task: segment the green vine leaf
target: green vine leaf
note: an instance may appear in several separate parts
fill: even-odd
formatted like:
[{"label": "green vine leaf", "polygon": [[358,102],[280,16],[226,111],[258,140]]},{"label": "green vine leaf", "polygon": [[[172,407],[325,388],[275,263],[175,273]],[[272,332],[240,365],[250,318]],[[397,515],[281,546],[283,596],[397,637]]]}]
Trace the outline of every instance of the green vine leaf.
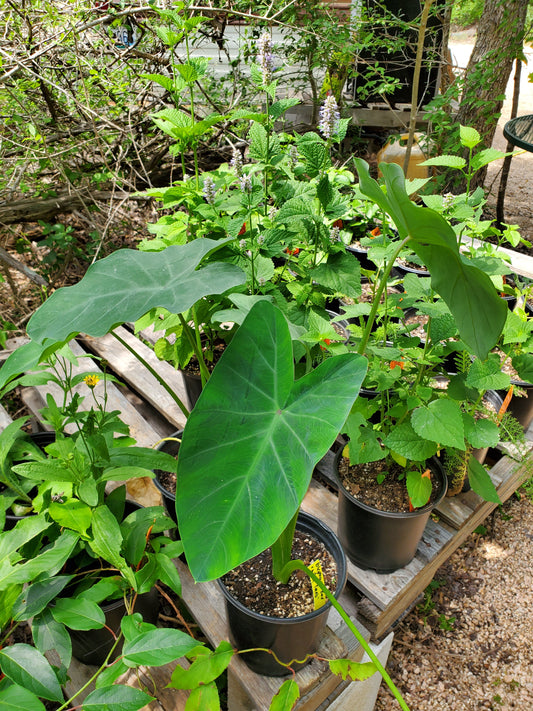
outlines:
[{"label": "green vine leaf", "polygon": [[372,662],[355,662],[349,659],[338,659],[329,661],[330,670],[335,674],[342,676],[343,680],[349,678],[354,681],[362,681],[371,677],[377,670],[376,665]]},{"label": "green vine leaf", "polygon": [[277,693],[274,696],[269,707],[269,711],[291,711],[300,696],[300,691],[298,685],[294,679],[289,679],[284,681]]}]

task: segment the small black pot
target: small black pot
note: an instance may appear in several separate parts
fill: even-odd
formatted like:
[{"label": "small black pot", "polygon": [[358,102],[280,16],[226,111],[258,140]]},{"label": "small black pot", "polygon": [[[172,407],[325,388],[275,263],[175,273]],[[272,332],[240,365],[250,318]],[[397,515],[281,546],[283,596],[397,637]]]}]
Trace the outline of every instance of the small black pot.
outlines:
[{"label": "small black pot", "polygon": [[526,395],[522,397],[513,396],[509,405],[508,410],[522,426],[526,432],[533,421],[533,385],[522,381],[517,381],[511,380],[511,384],[526,391]]},{"label": "small black pot", "polygon": [[390,573],[409,564],[413,560],[431,512],[445,496],[447,488],[446,476],[438,460],[433,458],[426,463],[439,478],[439,488],[434,501],[419,509],[409,512],[387,512],[378,510],[354,498],[343,486],[338,473],[339,460],[342,455],[342,449],[336,454],[334,471],[339,488],[338,507],[338,535],[349,559],[361,568],[374,570],[379,573]]},{"label": "small black pot", "polygon": [[[104,628],[84,631],[68,629],[72,644],[72,653],[74,657],[84,664],[99,666],[103,664],[113,645],[114,639],[109,630]],[[141,612],[144,621],[155,625],[159,612],[159,599],[155,588],[136,597],[134,612]],[[105,624],[118,636],[122,619],[127,613],[126,606],[123,598],[101,605],[105,615]],[[122,649],[122,641],[115,648],[111,659],[115,659],[120,653]]]},{"label": "small black pot", "polygon": [[[153,482],[156,487],[161,493],[164,507],[167,513],[177,525],[177,518],[175,502],[176,498],[175,494],[170,491],[163,486],[160,479],[161,470],[154,470],[155,476]],[[158,445],[157,449],[170,455],[176,457],[179,451],[181,442],[174,439],[166,439]],[[183,434],[183,430],[178,430],[169,437],[181,440]],[[179,538],[178,529],[174,529],[173,533]]]},{"label": "small black pot", "polygon": [[394,265],[394,273],[400,277],[404,277],[408,274],[413,274],[420,277],[430,277],[431,275],[427,269],[418,269],[414,267],[410,267],[397,261]]},{"label": "small black pot", "polygon": [[360,268],[366,270],[371,271],[375,271],[377,267],[376,263],[371,260],[368,256],[368,250],[362,247],[359,247],[355,245],[346,245],[346,251],[355,256],[358,260],[360,264]]},{"label": "small black pot", "polygon": [[[328,600],[321,608],[300,617],[283,619],[262,615],[250,610],[230,595],[220,579],[219,585],[225,597],[231,643],[238,649],[246,649],[259,647],[272,650],[280,660],[287,663],[294,659],[303,659],[317,650],[321,635],[325,627],[331,604]],[[335,559],[337,567],[337,588],[334,594],[337,600],[344,588],[347,574],[346,559],[339,541],[333,532],[319,520],[308,514],[300,512],[297,523],[297,529],[313,536],[322,542]],[[267,676],[283,676],[292,672],[277,662],[274,657],[267,652],[255,651],[239,655],[253,672]],[[305,662],[291,665],[295,671],[305,666]]]}]

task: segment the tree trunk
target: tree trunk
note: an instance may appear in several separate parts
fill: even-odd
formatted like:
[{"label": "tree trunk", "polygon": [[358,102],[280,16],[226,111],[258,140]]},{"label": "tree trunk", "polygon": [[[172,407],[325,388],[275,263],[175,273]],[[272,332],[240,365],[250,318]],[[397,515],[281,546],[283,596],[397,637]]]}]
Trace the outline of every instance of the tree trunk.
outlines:
[{"label": "tree trunk", "polygon": [[[477,30],[476,42],[466,70],[464,87],[456,122],[462,125],[476,128],[482,137],[483,144],[481,148],[491,146],[495,131],[500,116],[506,89],[514,60],[522,54],[525,22],[528,0],[485,0],[485,5]],[[472,187],[482,184],[486,174],[486,168],[476,174]]]}]

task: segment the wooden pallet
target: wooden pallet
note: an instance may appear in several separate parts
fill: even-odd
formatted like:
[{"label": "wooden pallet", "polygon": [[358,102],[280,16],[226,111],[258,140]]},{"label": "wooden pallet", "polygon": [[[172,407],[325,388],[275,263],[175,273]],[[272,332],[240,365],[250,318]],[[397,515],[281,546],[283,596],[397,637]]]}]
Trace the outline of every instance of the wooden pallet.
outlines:
[{"label": "wooden pallet", "polygon": [[[342,600],[350,614],[369,630],[373,640],[381,638],[390,628],[417,600],[433,577],[436,571],[490,513],[496,507],[469,492],[452,499],[446,499],[437,510],[438,519],[429,521],[414,561],[406,567],[388,576],[365,571],[350,563],[348,569],[349,583]],[[107,385],[108,408],[118,409],[139,443],[149,447],[184,423],[183,414],[153,377],[147,378],[143,368],[137,366],[131,355],[118,341],[109,336],[102,339],[87,338],[71,347],[76,353],[90,356],[93,352],[103,357],[111,370],[128,386]],[[312,711],[328,708],[358,708],[357,685],[348,684],[330,673],[323,663],[316,660],[296,675],[302,694],[298,707],[299,711]],[[215,584],[194,584],[186,568],[177,561],[183,584],[183,600],[209,640],[214,646],[227,635],[223,598]],[[229,711],[247,711],[268,709],[270,700],[282,681],[256,676],[237,657],[231,664],[229,672]],[[532,463],[530,453],[521,464],[505,455],[495,464],[490,473],[502,501],[506,500],[530,473]],[[303,509],[318,516],[336,531],[337,498],[331,487],[314,478],[303,504]],[[357,660],[362,651],[334,613],[320,650],[324,657],[348,655]],[[146,678],[152,677],[157,686],[158,701],[148,707],[154,711],[183,711],[184,695],[164,688],[171,674],[171,666],[146,672]],[[154,358],[150,350],[125,329],[120,329],[120,336],[136,347],[182,396],[186,399],[180,374]],[[52,385],[25,389],[23,399],[37,418],[48,392],[57,395]],[[150,481],[140,481],[140,486],[129,494],[142,503],[159,503],[159,495]],[[321,480],[332,481],[334,455],[330,451],[316,468]],[[80,360],[79,371],[97,371],[99,366],[88,357]],[[78,679],[84,671],[78,664],[74,679]],[[0,410],[0,423],[6,420],[7,415]],[[98,383],[96,394],[100,394],[104,383]],[[83,404],[90,408],[90,397]],[[132,678],[127,683],[139,683]]]}]

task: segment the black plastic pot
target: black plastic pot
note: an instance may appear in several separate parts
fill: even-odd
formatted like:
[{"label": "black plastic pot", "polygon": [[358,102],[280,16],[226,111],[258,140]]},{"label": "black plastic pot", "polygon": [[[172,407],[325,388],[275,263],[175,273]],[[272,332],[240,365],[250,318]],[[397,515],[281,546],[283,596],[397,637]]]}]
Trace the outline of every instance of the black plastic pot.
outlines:
[{"label": "black plastic pot", "polygon": [[[177,517],[175,503],[176,495],[164,487],[160,480],[161,470],[154,470],[155,477],[152,481],[161,494],[165,510],[175,523],[177,523]],[[175,440],[180,440],[183,434],[183,430],[179,430],[170,435],[170,438],[166,439],[159,444],[157,449],[175,457],[177,456],[181,442]],[[177,528],[172,532],[177,535]]]},{"label": "black plastic pot", "polygon": [[[331,606],[329,600],[321,608],[300,617],[283,619],[262,615],[250,610],[230,595],[220,579],[219,585],[225,597],[230,637],[232,643],[238,650],[259,647],[272,650],[281,661],[287,663],[295,659],[303,659],[317,650],[321,635],[325,627]],[[297,523],[297,529],[315,537],[323,543],[335,559],[337,567],[337,588],[334,594],[337,600],[344,588],[347,574],[346,559],[341,545],[335,534],[319,520],[308,514],[300,512]],[[269,652],[255,651],[239,655],[253,672],[267,676],[283,676],[292,672],[278,663]],[[305,663],[296,663],[290,666],[296,670],[304,667]]]},{"label": "black plastic pot", "polygon": [[445,496],[447,488],[447,480],[440,464],[434,457],[426,463],[439,478],[439,488],[432,502],[421,508],[407,513],[380,511],[354,498],[343,486],[338,473],[338,468],[342,450],[338,451],[335,460],[335,474],[339,486],[338,509],[338,535],[349,559],[361,568],[374,570],[379,573],[390,573],[409,564],[413,560],[431,512]]},{"label": "black plastic pot", "polygon": [[189,407],[192,411],[202,391],[202,384],[200,375],[196,375],[183,370],[181,372],[183,376],[184,383],[189,402]]},{"label": "black plastic pot", "polygon": [[346,245],[346,251],[355,256],[358,260],[360,264],[360,268],[366,270],[371,271],[375,271],[377,267],[376,263],[371,260],[368,256],[368,250],[362,247],[357,246],[352,244],[353,245]]},{"label": "black plastic pot", "polygon": [[[78,630],[68,630],[72,643],[72,653],[74,657],[84,664],[99,666],[103,664],[113,645],[114,639],[109,630],[104,628],[84,631]],[[159,613],[159,599],[155,588],[136,597],[134,612],[142,613],[143,621],[155,624]],[[118,635],[122,619],[127,613],[124,599],[120,599],[101,605],[105,615],[105,625]],[[120,653],[122,649],[122,642],[120,642],[113,652],[111,659],[115,659]]]},{"label": "black plastic pot", "polygon": [[393,269],[395,274],[400,277],[404,277],[408,274],[413,274],[420,277],[429,277],[431,276],[428,270],[426,269],[411,267],[405,264],[399,263],[401,262],[396,262]]}]

